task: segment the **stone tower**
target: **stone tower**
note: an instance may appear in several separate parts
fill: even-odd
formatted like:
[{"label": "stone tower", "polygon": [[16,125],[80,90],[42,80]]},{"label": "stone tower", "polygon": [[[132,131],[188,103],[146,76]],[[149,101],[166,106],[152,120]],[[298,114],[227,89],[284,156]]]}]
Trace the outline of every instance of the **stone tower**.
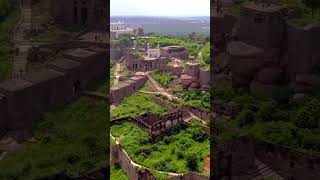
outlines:
[{"label": "stone tower", "polygon": [[238,30],[238,34],[239,40],[251,45],[261,48],[270,53],[278,50],[282,50],[285,41],[286,25],[284,19],[283,19],[286,13],[286,9],[284,6],[280,6],[273,4],[268,5],[263,3],[246,2],[241,8],[240,27]]},{"label": "stone tower", "polygon": [[106,28],[107,24],[107,4],[105,0],[51,0],[51,13],[54,19],[59,23],[68,26],[80,25],[85,26],[91,28]]}]

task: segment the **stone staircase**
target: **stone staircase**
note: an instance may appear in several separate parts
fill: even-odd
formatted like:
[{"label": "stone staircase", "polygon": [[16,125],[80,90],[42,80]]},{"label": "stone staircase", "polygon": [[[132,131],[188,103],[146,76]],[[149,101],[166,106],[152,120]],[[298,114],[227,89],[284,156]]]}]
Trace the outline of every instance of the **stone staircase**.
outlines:
[{"label": "stone staircase", "polygon": [[263,180],[267,179],[274,180],[284,180],[284,178],[282,177],[276,172],[268,166],[262,162],[260,161],[256,158],[255,161],[255,165],[256,169],[251,172],[250,173],[252,178],[250,179],[255,180]]},{"label": "stone staircase", "polygon": [[32,27],[31,28],[32,24],[31,18],[32,14],[31,3],[32,2],[24,1],[24,4],[20,4],[21,14],[21,18],[15,30],[14,35],[14,41],[15,45],[18,50],[15,55],[13,59],[13,67],[12,78],[17,79],[19,79],[23,77],[26,73],[27,61],[27,57],[29,48],[32,46],[28,44],[29,42],[26,36],[26,33],[30,31]]}]

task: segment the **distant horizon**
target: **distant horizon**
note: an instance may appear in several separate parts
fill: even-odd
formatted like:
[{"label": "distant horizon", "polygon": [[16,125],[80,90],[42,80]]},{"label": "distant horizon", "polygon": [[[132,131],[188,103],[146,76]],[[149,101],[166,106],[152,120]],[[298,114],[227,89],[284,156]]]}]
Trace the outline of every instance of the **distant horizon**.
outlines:
[{"label": "distant horizon", "polygon": [[136,1],[128,0],[111,0],[110,5],[110,13],[111,17],[114,16],[140,16],[163,17],[203,17],[210,16],[210,0],[196,0],[198,1],[192,0],[134,0]]},{"label": "distant horizon", "polygon": [[109,17],[113,18],[111,17],[118,17],[116,18],[121,17],[161,17],[176,18],[174,17],[185,18],[200,17],[205,17],[210,18],[210,16],[204,15],[197,15],[189,16],[191,15],[185,16],[187,15],[174,15],[170,16],[166,15],[168,16],[162,15],[112,15]]}]

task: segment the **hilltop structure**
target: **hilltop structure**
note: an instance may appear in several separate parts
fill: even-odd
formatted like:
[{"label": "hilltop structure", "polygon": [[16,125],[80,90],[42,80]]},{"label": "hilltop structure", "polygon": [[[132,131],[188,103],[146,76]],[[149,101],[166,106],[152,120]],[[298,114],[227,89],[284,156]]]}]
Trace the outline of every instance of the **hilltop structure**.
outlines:
[{"label": "hilltop structure", "polygon": [[[310,93],[313,87],[316,87],[319,82],[320,77],[315,72],[320,60],[320,55],[318,50],[320,39],[320,30],[319,26],[298,27],[286,22],[290,18],[287,7],[272,4],[268,5],[251,2],[245,2],[241,8],[241,14],[239,18],[230,18],[230,15],[218,16],[212,17],[216,23],[215,27],[225,27],[216,29],[214,37],[224,41],[225,45],[219,50],[228,56],[227,65],[232,78],[232,83],[236,86],[249,87],[252,93],[257,94],[263,94],[269,96],[273,96],[279,92],[283,86],[289,86],[295,93]],[[223,71],[221,67],[217,72],[221,73]]]},{"label": "hilltop structure", "polygon": [[134,29],[129,28],[124,25],[126,24],[119,22],[115,22],[117,23],[110,23],[110,35],[112,39],[118,39],[121,35],[126,34],[133,34],[134,30]]}]

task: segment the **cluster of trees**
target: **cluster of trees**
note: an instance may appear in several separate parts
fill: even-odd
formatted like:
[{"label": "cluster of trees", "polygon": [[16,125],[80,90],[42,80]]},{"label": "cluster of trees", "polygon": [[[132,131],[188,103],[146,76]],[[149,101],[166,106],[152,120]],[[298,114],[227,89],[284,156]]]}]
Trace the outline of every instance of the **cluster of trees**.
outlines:
[{"label": "cluster of trees", "polygon": [[205,134],[201,128],[186,128],[183,126],[179,126],[173,129],[171,133],[161,139],[153,139],[142,129],[131,123],[123,123],[123,124],[114,126],[111,128],[111,132],[114,136],[122,138],[120,142],[126,150],[131,158],[136,162],[152,169],[157,170],[181,173],[184,173],[192,171],[203,172],[204,168],[202,165],[203,160],[210,155],[210,145],[208,137]]},{"label": "cluster of trees", "polygon": [[311,98],[302,105],[284,104],[280,104],[276,101],[271,99],[265,100],[258,100],[251,96],[243,96],[236,98],[243,104],[243,109],[236,118],[235,121],[238,127],[243,130],[247,131],[251,134],[260,139],[278,144],[291,146],[291,147],[320,152],[320,100],[317,98]]},{"label": "cluster of trees", "polygon": [[199,90],[175,90],[174,93],[178,95],[183,97],[183,101],[189,105],[193,107],[200,108],[208,110],[210,110],[210,93],[208,92],[203,91]]}]

